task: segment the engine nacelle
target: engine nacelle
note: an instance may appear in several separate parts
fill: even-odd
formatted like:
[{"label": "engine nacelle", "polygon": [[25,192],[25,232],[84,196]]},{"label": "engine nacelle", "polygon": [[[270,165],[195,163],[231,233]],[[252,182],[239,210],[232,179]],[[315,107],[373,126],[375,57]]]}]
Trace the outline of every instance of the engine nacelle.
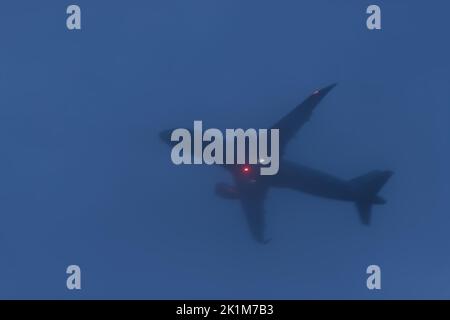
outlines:
[{"label": "engine nacelle", "polygon": [[239,199],[240,197],[239,192],[236,188],[225,183],[218,183],[217,185],[216,183],[215,190],[216,194],[223,198],[228,199]]}]

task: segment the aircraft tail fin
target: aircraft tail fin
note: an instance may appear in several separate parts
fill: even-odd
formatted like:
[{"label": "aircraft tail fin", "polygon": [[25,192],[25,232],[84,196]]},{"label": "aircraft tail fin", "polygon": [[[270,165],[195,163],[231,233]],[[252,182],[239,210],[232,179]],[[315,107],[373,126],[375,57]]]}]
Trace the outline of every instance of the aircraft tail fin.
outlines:
[{"label": "aircraft tail fin", "polygon": [[349,182],[355,186],[355,188],[358,195],[355,204],[357,208],[361,222],[366,225],[370,224],[371,213],[371,209],[373,204],[383,204],[387,202],[381,197],[377,195],[377,194],[393,174],[393,171],[383,171],[375,170],[366,174],[353,179]]}]

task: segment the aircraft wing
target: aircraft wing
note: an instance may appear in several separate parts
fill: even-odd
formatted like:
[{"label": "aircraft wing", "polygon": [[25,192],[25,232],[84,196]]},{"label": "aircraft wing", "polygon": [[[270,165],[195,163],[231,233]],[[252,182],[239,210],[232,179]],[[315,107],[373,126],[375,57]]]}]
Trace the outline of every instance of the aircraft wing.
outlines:
[{"label": "aircraft wing", "polygon": [[305,100],[299,105],[289,113],[279,120],[271,129],[279,129],[279,140],[280,154],[281,156],[284,152],[287,144],[303,126],[310,118],[314,109],[319,103],[337,84],[333,84],[322,89],[318,90],[313,93]]},{"label": "aircraft wing", "polygon": [[265,212],[264,207],[265,193],[264,189],[250,195],[243,195],[240,199],[242,207],[244,211],[248,226],[250,230],[252,237],[258,242],[264,244],[268,243],[271,240],[265,238]]}]

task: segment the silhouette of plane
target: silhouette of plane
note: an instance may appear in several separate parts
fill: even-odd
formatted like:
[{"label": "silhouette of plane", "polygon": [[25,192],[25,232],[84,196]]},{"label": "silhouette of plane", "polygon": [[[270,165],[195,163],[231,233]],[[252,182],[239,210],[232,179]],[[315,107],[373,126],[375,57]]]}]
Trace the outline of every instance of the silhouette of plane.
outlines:
[{"label": "silhouette of plane", "polygon": [[[377,195],[380,190],[392,175],[392,171],[387,170],[383,171],[375,170],[350,180],[345,180],[317,170],[293,163],[284,159],[284,154],[288,143],[309,120],[314,110],[319,103],[336,85],[336,83],[314,92],[299,105],[271,127],[279,129],[280,164],[278,173],[274,175],[259,175],[259,167],[264,164],[253,164],[223,165],[232,175],[234,179],[234,185],[229,185],[225,183],[218,183],[215,188],[216,194],[226,199],[240,200],[250,230],[253,237],[257,242],[265,244],[271,240],[265,238],[265,221],[264,202],[270,188],[287,188],[324,198],[354,202],[362,224],[366,225],[370,224],[372,205],[387,203],[384,199]],[[172,130],[166,130],[160,133],[161,139],[170,145],[174,145],[170,139]]]}]

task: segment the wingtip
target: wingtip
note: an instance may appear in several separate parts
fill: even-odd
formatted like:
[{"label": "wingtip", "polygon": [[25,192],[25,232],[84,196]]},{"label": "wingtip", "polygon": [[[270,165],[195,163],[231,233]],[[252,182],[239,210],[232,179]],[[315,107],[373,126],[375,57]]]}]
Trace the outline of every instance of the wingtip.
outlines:
[{"label": "wingtip", "polygon": [[330,85],[326,87],[319,91],[324,91],[328,92],[332,90],[333,88],[337,86],[338,83],[336,82],[334,83],[333,83]]},{"label": "wingtip", "polygon": [[339,83],[336,82],[332,84],[325,87],[321,89],[319,89],[313,92],[313,96],[317,96],[315,95],[322,97],[326,95],[330,91]]}]

